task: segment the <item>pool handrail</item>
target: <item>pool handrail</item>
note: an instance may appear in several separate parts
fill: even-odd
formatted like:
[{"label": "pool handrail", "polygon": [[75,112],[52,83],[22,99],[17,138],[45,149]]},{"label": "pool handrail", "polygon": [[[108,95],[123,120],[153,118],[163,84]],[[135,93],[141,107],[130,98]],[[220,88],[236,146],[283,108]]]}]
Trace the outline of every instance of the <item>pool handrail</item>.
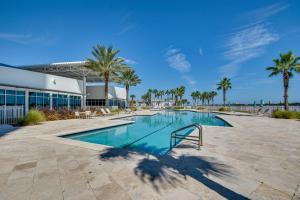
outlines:
[{"label": "pool handrail", "polygon": [[[194,141],[198,142],[198,148],[200,151],[200,146],[203,146],[203,140],[202,135],[203,129],[202,125],[201,125],[197,123],[193,123],[193,124],[188,125],[184,127],[182,127],[178,129],[171,132],[170,145],[170,149],[172,149],[173,145],[172,139],[174,139],[174,146],[176,146],[176,138],[183,140],[187,140]],[[190,127],[196,127],[198,130],[198,136],[182,135],[176,133],[179,131],[181,131],[188,128],[192,128]],[[196,138],[198,139],[195,139]]]}]

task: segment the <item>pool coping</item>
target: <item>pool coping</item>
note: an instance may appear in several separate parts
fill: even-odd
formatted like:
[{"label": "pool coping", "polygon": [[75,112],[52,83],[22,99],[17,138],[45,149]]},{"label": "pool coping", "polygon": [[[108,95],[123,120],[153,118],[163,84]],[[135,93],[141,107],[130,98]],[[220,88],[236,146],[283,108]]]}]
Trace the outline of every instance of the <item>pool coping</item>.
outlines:
[{"label": "pool coping", "polygon": [[[73,135],[91,131],[105,129],[119,126],[128,125],[134,123],[134,121],[125,120],[121,120],[121,118],[140,116],[152,116],[158,114],[158,112],[151,115],[133,115],[125,117],[105,119],[108,121],[113,122],[117,122],[112,124],[103,125],[99,127],[90,129],[91,128],[87,128],[76,130],[68,131],[64,131],[49,135],[37,135],[36,138],[41,139],[43,139],[53,141],[82,148],[84,148],[97,151],[104,151],[111,148],[118,148],[111,146],[102,144],[98,144],[77,140],[76,140],[64,137],[63,136]],[[200,125],[204,128],[231,128],[236,127],[220,116],[216,114],[216,116],[224,121],[231,126],[218,126]],[[199,111],[185,110],[188,111],[197,112]],[[190,135],[194,133],[195,130],[190,133]],[[180,141],[177,145],[181,143],[183,141]],[[149,155],[153,154],[147,153],[145,154]]]}]

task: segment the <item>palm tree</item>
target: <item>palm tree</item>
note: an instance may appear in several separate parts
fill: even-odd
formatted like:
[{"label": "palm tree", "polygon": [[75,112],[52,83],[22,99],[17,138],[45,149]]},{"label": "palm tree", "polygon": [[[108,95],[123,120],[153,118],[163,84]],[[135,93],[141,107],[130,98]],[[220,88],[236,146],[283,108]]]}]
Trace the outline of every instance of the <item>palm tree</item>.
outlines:
[{"label": "palm tree", "polygon": [[275,75],[282,74],[283,76],[284,96],[284,106],[285,110],[288,110],[288,93],[289,83],[289,79],[293,77],[293,72],[295,72],[299,73],[300,71],[300,63],[298,62],[300,59],[300,57],[295,56],[290,50],[289,52],[285,54],[281,54],[280,52],[280,58],[278,59],[274,59],[275,66],[273,67],[267,67],[266,70],[270,70],[271,72],[272,73],[268,76],[270,77]]},{"label": "palm tree", "polygon": [[175,94],[175,92],[176,94],[175,89],[171,89],[170,92],[172,100],[174,100]]},{"label": "palm tree", "polygon": [[217,92],[213,91],[212,90],[209,94],[210,98],[212,102],[212,105],[214,105],[214,99],[216,95],[217,97]]},{"label": "palm tree", "polygon": [[141,97],[146,104],[149,105],[151,104],[151,93],[148,89],[148,92]]},{"label": "palm tree", "polygon": [[[202,95],[200,91],[196,91],[197,102],[199,100],[200,101],[202,97]],[[197,105],[198,105],[198,104],[197,103]]]},{"label": "palm tree", "polygon": [[134,99],[136,96],[133,94],[130,95],[131,101],[131,105],[133,105]]},{"label": "palm tree", "polygon": [[108,98],[108,83],[111,81],[115,81],[116,79],[120,74],[120,72],[124,70],[125,66],[124,59],[117,57],[119,50],[113,49],[112,45],[108,48],[102,45],[97,44],[97,45],[93,47],[92,54],[94,58],[87,58],[86,60],[87,62],[85,66],[86,67],[97,72],[98,72],[99,76],[103,81],[105,84],[105,105],[107,106],[109,105]]},{"label": "palm tree", "polygon": [[184,86],[180,86],[178,89],[177,93],[178,97],[179,95],[180,101],[181,102],[183,95],[184,97],[185,91],[185,87]]},{"label": "palm tree", "polygon": [[226,91],[232,88],[231,83],[231,79],[227,78],[223,78],[217,85],[218,86],[217,88],[218,90],[222,90],[223,92],[223,105],[226,106]]},{"label": "palm tree", "polygon": [[158,90],[156,89],[152,89],[152,93],[154,94],[154,102],[158,96]]},{"label": "palm tree", "polygon": [[202,95],[203,101],[207,101],[209,105],[209,93],[207,92],[203,92]]},{"label": "palm tree", "polygon": [[165,94],[168,102],[169,99],[170,91],[170,90],[167,89],[165,92]]},{"label": "palm tree", "polygon": [[131,86],[135,86],[140,83],[141,83],[141,80],[132,68],[126,68],[125,70],[121,72],[119,77],[118,78],[116,82],[121,84],[125,86],[126,94],[126,100],[128,106],[129,104],[129,97],[128,99],[129,91],[129,87]]},{"label": "palm tree", "polygon": [[164,90],[159,90],[158,92],[159,96],[161,99],[161,101],[163,97],[165,93],[165,91]]},{"label": "palm tree", "polygon": [[152,89],[148,89],[147,93],[150,94],[150,105],[151,103],[153,90]]},{"label": "palm tree", "polygon": [[194,102],[194,105],[196,105],[197,97],[197,91],[193,91],[191,94],[191,96]]}]

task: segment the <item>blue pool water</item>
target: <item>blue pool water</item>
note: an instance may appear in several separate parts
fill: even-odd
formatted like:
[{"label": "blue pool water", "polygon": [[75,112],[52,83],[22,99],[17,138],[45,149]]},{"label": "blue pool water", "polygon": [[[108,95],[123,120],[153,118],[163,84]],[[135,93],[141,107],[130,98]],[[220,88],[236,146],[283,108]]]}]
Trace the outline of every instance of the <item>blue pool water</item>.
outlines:
[{"label": "blue pool water", "polygon": [[[138,116],[122,119],[134,121],[132,124],[124,125],[108,128],[96,130],[75,134],[64,136],[63,137],[87,142],[91,143],[102,144],[115,147],[128,147],[140,151],[158,155],[163,155],[168,152],[170,145],[170,133],[175,130],[184,126],[194,123],[198,123],[202,125],[219,126],[231,126],[224,121],[211,113],[202,113],[187,111],[164,111],[152,116]],[[193,131],[193,128],[182,131],[180,134],[187,135]]]}]

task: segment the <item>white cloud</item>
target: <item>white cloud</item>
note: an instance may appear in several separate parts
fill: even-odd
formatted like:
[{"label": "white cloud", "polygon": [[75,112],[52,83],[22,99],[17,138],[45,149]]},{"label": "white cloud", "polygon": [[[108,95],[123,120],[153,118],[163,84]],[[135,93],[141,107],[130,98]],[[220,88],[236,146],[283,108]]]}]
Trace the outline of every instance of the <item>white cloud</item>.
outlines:
[{"label": "white cloud", "polygon": [[128,24],[124,26],[118,34],[119,35],[120,35],[124,34],[128,32],[136,27],[136,24],[131,23],[133,24]]},{"label": "white cloud", "polygon": [[0,32],[0,40],[4,40],[13,42],[21,44],[38,43],[38,44],[49,45],[54,43],[59,39],[55,37],[53,37],[47,34],[42,36],[36,37],[35,37],[31,34],[24,34],[6,33]]},{"label": "white cloud", "polygon": [[242,30],[232,34],[232,35],[228,40],[226,47],[229,49],[225,52],[225,56],[230,60],[240,59],[241,60],[248,60],[259,55],[264,52],[263,51],[263,47],[272,43],[278,40],[279,40],[279,35],[277,33],[273,32],[267,28],[267,26],[263,24],[259,24],[261,25],[256,25]]},{"label": "white cloud", "polygon": [[32,35],[30,34],[22,34],[6,33],[0,33],[0,39],[3,40],[11,41],[13,42],[20,43],[24,44],[28,42],[27,41],[32,39]]},{"label": "white cloud", "polygon": [[285,3],[276,3],[271,5],[251,11],[243,15],[242,14],[242,19],[250,20],[251,23],[245,26],[241,27],[239,31],[230,34],[226,41],[225,47],[226,49],[224,54],[225,58],[229,61],[226,65],[220,67],[220,72],[222,76],[227,76],[231,77],[236,76],[241,66],[247,61],[258,57],[264,53],[267,46],[279,40],[280,36],[275,31],[270,28],[270,23],[265,22],[271,17],[283,11],[289,7],[289,5]]},{"label": "white cloud", "polygon": [[203,49],[201,48],[199,48],[198,51],[201,57],[203,54]]},{"label": "white cloud", "polygon": [[138,63],[134,60],[130,59],[125,59],[125,62],[130,65],[134,65]]},{"label": "white cloud", "polygon": [[251,21],[262,22],[266,20],[274,15],[278,14],[278,13],[283,11],[289,7],[289,4],[288,4],[282,2],[278,2],[280,3],[275,3],[271,5],[253,10],[243,15],[246,19],[250,19]]},{"label": "white cloud", "polygon": [[185,54],[181,52],[181,49],[177,49],[175,48],[169,47],[165,53],[164,55],[170,67],[171,67],[182,73],[184,73],[190,71],[191,65],[189,61],[187,59]]},{"label": "white cloud", "polygon": [[231,77],[235,76],[238,72],[242,64],[247,61],[254,58],[258,57],[265,52],[265,47],[279,40],[279,35],[271,30],[264,24],[260,24],[245,28],[237,32],[231,34],[227,40],[225,46],[226,50],[224,54],[225,58],[230,62],[220,68],[220,73],[221,71],[222,76],[227,76]]},{"label": "white cloud", "polygon": [[186,75],[182,76],[181,78],[187,82],[190,86],[194,86],[197,82],[190,76]]}]

